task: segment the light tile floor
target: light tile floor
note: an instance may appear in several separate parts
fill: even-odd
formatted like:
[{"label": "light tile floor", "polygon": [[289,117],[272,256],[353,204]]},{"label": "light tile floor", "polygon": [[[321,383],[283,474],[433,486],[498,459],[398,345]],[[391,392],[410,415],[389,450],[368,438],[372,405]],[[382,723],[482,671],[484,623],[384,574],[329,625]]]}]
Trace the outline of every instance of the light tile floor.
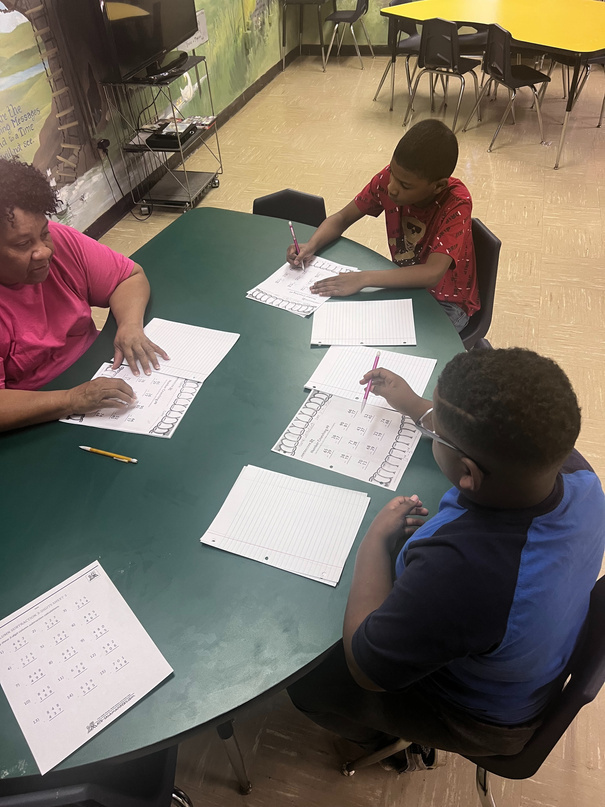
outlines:
[{"label": "light tile floor", "polygon": [[[594,70],[572,116],[559,172],[552,169],[564,109],[559,80],[553,80],[543,105],[546,145],[539,144],[537,123],[528,93],[521,91],[517,101],[517,126],[505,125],[492,153],[487,153],[487,146],[503,109],[504,93],[484,105],[482,125],[472,124],[467,133],[458,132],[461,153],[456,174],[470,187],[475,213],[503,242],[492,326],[488,335],[495,348],[516,345],[532,348],[557,360],[571,377],[584,413],[579,447],[605,478],[605,237],[605,128],[596,128],[605,86],[603,70]],[[219,189],[211,190],[200,204],[251,212],[253,198],[288,186],[324,196],[329,214],[348,203],[378,169],[386,165],[399,138],[406,101],[403,68],[399,71],[394,111],[389,113],[387,85],[376,102],[371,101],[387,59],[365,59],[363,72],[356,58],[332,59],[325,75],[313,56],[295,61],[219,131],[225,170]],[[327,807],[415,804],[419,807],[463,807],[477,805],[473,768],[466,760],[450,755],[447,766],[431,772],[398,777],[373,767],[348,780],[339,775],[332,738],[295,713],[283,695],[278,695],[238,720],[241,742],[255,787],[244,802],[250,807],[290,804]],[[605,699],[605,694],[584,711],[534,778],[523,782],[497,781],[495,791],[498,807],[593,807],[605,800]],[[177,782],[193,796],[196,805],[242,805],[218,740],[211,731],[182,745]],[[127,216],[101,240],[129,255],[180,214],[156,212],[143,224]],[[384,222],[366,218],[353,226],[346,235],[386,255]],[[428,87],[421,86],[412,123],[428,115]],[[190,168],[206,168],[207,160],[201,151],[189,159]],[[467,91],[460,120],[470,111],[472,91]],[[451,122],[451,108],[434,113]],[[284,224],[284,252],[290,239]]]}]

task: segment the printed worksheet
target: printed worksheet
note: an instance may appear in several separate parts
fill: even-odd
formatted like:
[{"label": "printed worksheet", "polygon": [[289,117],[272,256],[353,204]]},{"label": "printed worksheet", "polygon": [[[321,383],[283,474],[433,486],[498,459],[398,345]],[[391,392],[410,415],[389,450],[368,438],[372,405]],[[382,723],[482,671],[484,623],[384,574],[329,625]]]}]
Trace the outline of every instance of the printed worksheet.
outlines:
[{"label": "printed worksheet", "polygon": [[[364,395],[365,387],[359,384],[360,379],[372,368],[377,351],[373,348],[361,346],[332,346],[328,350],[313,374],[305,385],[305,389],[319,389],[350,400],[361,401]],[[390,370],[404,378],[416,394],[422,396],[437,362],[433,359],[381,350],[378,366]],[[371,389],[368,403],[392,410],[384,397],[375,395]]]},{"label": "printed worksheet", "polygon": [[365,301],[335,301],[317,311],[313,319],[311,344],[326,345],[416,345],[416,337],[413,313],[412,299],[401,300]]},{"label": "printed worksheet", "polygon": [[236,343],[240,335],[233,333],[154,318],[145,326],[144,331],[150,340],[165,350],[169,357],[169,361],[159,358],[160,372],[164,374],[204,382]]},{"label": "printed worksheet", "polygon": [[199,381],[167,375],[154,370],[148,377],[144,374],[135,377],[126,364],[114,370],[109,362],[103,364],[93,378],[102,376],[123,380],[132,387],[137,397],[135,402],[129,407],[106,407],[87,414],[73,414],[60,420],[66,423],[89,426],[117,431],[149,435],[164,438],[171,438],[202,385]]},{"label": "printed worksheet", "polygon": [[42,775],[47,772],[130,708],[171,674],[172,669],[98,562],[94,562],[0,622],[0,682]]},{"label": "printed worksheet", "polygon": [[297,478],[253,466],[245,466],[242,470],[219,512],[200,542],[333,586],[337,583],[370,501],[368,494]]},{"label": "printed worksheet", "polygon": [[367,404],[363,412],[358,403],[318,390],[311,393],[272,449],[278,453],[315,465],[391,490],[396,490],[420,437],[411,419],[394,411]]},{"label": "printed worksheet", "polygon": [[267,279],[247,293],[246,297],[269,305],[287,310],[302,317],[307,317],[315,311],[327,301],[330,297],[322,297],[311,293],[309,289],[315,282],[341,273],[352,272],[359,272],[358,268],[339,264],[321,257],[315,256],[306,263],[305,269],[294,269],[287,262]]}]

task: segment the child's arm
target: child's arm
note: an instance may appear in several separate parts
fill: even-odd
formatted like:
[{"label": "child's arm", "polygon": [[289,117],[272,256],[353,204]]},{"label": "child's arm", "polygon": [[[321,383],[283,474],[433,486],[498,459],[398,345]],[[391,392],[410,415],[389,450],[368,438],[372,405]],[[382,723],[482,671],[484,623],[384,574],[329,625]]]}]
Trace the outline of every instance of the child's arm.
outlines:
[{"label": "child's arm", "polygon": [[421,397],[415,393],[404,379],[391,371],[381,368],[377,368],[366,373],[359,383],[365,386],[372,380],[371,392],[376,395],[383,396],[392,407],[401,413],[407,415],[415,422],[432,406],[432,401]]},{"label": "child's arm", "polygon": [[392,557],[404,540],[408,538],[425,520],[417,518],[427,516],[428,512],[423,506],[417,495],[410,497],[399,496],[389,502],[378,514],[372,523],[358,550],[352,583],[345,613],[343,629],[343,641],[346,660],[352,676],[360,686],[368,690],[381,691],[381,687],[377,686],[360,668],[355,659],[352,648],[353,635],[368,615],[379,609],[392,590]]},{"label": "child's arm", "polygon": [[342,209],[324,220],[307,243],[299,244],[300,250],[297,255],[294,245],[290,245],[287,251],[287,261],[295,268],[302,268],[302,261],[316,254],[325,246],[339,238],[346,229],[364,216],[353,200]]},{"label": "child's arm", "polygon": [[452,259],[447,254],[432,252],[425,263],[416,265],[375,271],[362,271],[358,273],[343,273],[332,278],[327,278],[316,283],[311,287],[311,291],[322,296],[348,296],[355,293],[368,286],[374,286],[388,288],[433,288],[443,277],[452,264]]}]

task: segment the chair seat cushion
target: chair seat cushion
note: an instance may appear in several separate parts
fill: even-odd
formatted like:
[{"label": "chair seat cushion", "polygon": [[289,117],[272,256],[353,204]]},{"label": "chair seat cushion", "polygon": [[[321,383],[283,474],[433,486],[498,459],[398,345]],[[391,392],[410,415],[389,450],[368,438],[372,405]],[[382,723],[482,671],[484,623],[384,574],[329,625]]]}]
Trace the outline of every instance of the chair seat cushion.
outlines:
[{"label": "chair seat cushion", "polygon": [[343,10],[334,12],[327,16],[325,19],[330,22],[339,23],[354,24],[363,15],[358,13],[354,10]]},{"label": "chair seat cushion", "polygon": [[522,65],[512,65],[511,68],[512,77],[511,88],[521,87],[550,81],[550,78],[545,74],[526,65],[520,64]]},{"label": "chair seat cushion", "polygon": [[420,42],[420,34],[415,34],[410,36],[406,39],[400,41],[397,46],[397,52],[401,54],[407,54],[409,53],[416,54],[419,52]]}]

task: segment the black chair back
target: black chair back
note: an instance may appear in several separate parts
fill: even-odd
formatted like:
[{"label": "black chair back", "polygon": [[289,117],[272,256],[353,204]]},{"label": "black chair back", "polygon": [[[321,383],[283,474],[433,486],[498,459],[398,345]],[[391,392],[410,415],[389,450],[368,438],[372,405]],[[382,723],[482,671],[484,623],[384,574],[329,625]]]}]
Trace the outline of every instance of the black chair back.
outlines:
[{"label": "black chair back", "polygon": [[436,18],[423,22],[418,63],[419,67],[432,69],[443,68],[458,71],[460,59],[457,24],[447,20]]},{"label": "black chair back", "polygon": [[323,197],[305,193],[290,189],[286,189],[255,199],[253,203],[253,213],[266,216],[299,222],[317,227],[326,219],[326,209]]},{"label": "black chair back", "polygon": [[489,26],[487,41],[484,57],[483,69],[488,75],[508,86],[513,84],[513,80],[511,68],[511,48],[512,38],[510,33],[498,25],[494,24]]},{"label": "black chair back", "polygon": [[[417,24],[414,20],[402,18],[395,18],[389,17],[389,27],[393,25],[396,29],[398,31],[406,33],[411,36],[416,35],[417,33]],[[403,5],[411,2],[415,2],[417,0],[390,0],[389,6]]]},{"label": "black chair back", "polygon": [[466,349],[470,350],[477,342],[485,336],[490,326],[492,317],[501,242],[479,219],[472,218],[472,234],[476,260],[477,279],[481,304],[480,310],[471,316],[465,328],[460,332],[460,336]]},{"label": "black chair back", "polygon": [[178,745],[126,762],[101,762],[64,770],[52,770],[43,776],[37,775],[0,780],[0,807],[170,807],[173,794]]},{"label": "black chair back", "polygon": [[582,707],[594,699],[605,682],[605,576],[596,581],[591,596],[589,610],[584,630],[567,668],[568,680],[563,690],[554,700],[548,709],[541,725],[521,752],[511,756],[468,757],[473,763],[497,775],[511,779],[523,779],[534,775]]}]

